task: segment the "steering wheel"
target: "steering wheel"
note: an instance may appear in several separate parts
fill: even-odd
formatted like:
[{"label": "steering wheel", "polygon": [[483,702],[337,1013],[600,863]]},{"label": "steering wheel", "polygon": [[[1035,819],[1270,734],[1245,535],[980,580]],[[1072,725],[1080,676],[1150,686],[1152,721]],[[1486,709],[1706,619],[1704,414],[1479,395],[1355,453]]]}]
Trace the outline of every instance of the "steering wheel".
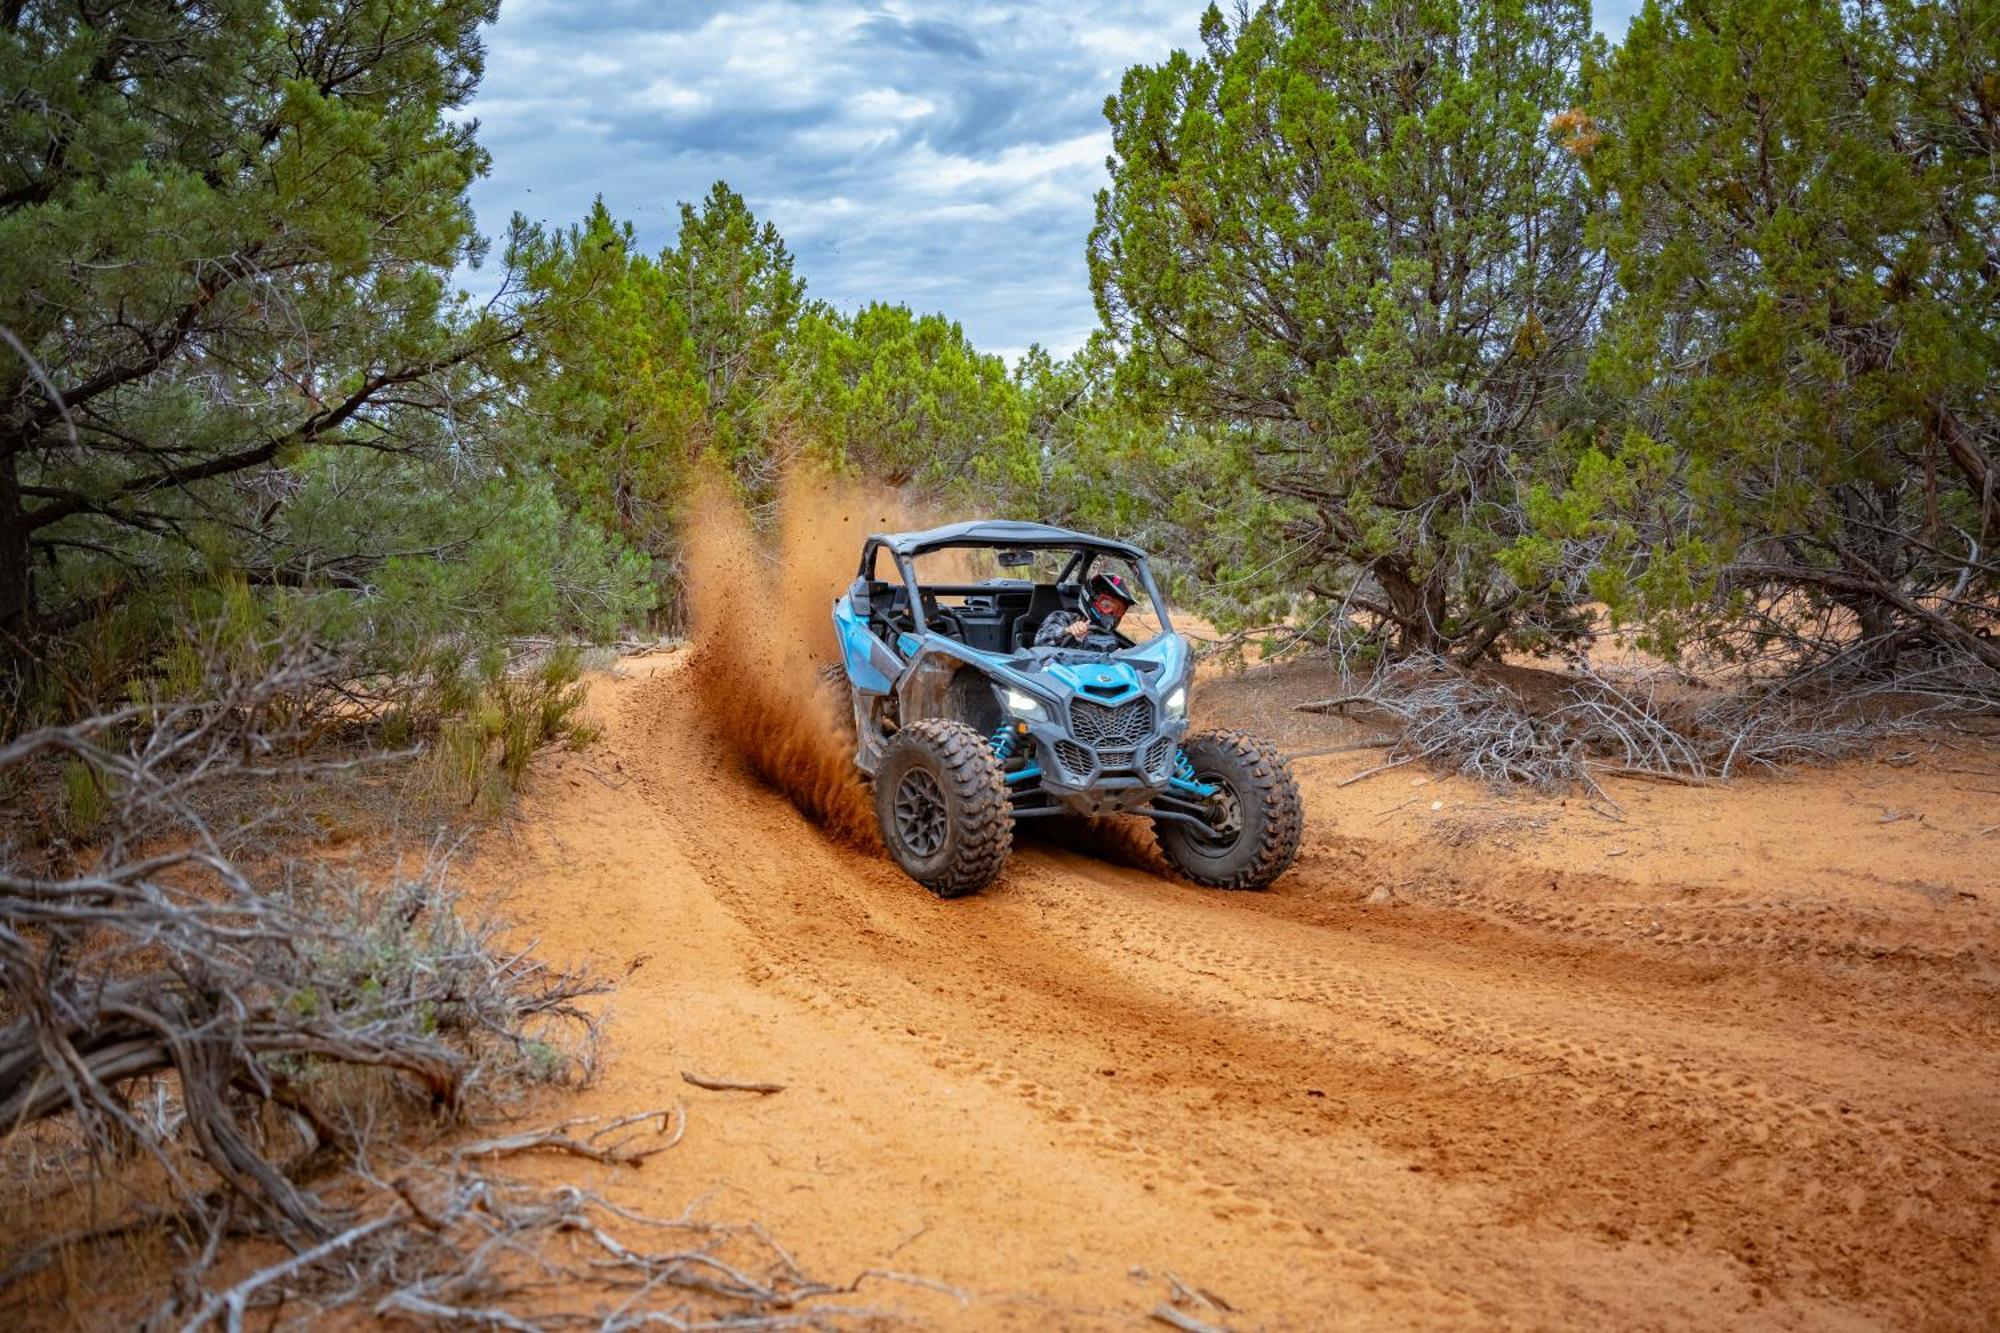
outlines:
[{"label": "steering wheel", "polygon": [[964,637],[964,629],[955,611],[943,608],[926,608],[926,621],[930,628],[949,637],[963,641]]}]

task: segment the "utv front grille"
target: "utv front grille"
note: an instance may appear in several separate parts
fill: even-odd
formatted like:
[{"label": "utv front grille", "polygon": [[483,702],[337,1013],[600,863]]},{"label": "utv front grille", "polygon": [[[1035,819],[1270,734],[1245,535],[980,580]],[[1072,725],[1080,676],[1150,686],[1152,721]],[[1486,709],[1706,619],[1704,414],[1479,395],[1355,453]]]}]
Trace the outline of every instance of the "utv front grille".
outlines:
[{"label": "utv front grille", "polygon": [[1099,763],[1107,770],[1130,768],[1133,758],[1133,751],[1125,749],[1103,749],[1098,752]]},{"label": "utv front grille", "polygon": [[1073,742],[1065,739],[1056,741],[1054,748],[1058,763],[1067,778],[1078,784],[1087,780],[1092,769],[1092,762],[1089,753]]},{"label": "utv front grille", "polygon": [[1135,746],[1153,731],[1153,714],[1151,700],[1139,698],[1114,708],[1074,698],[1070,706],[1072,731],[1078,740],[1095,747],[1109,745]]},{"label": "utv front grille", "polygon": [[1143,770],[1147,775],[1154,777],[1165,777],[1170,770],[1174,747],[1172,737],[1163,735],[1154,740],[1146,749]]}]

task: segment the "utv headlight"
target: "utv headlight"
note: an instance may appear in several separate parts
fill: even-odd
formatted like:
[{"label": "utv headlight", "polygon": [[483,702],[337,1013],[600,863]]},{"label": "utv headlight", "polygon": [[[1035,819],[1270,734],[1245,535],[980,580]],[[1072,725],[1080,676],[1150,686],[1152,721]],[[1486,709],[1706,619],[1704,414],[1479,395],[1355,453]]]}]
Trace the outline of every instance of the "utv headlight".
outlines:
[{"label": "utv headlight", "polygon": [[1012,688],[1006,688],[1004,696],[1007,707],[1015,717],[1027,719],[1040,719],[1045,715],[1042,703],[1032,695]]},{"label": "utv headlight", "polygon": [[1186,717],[1187,701],[1187,687],[1183,685],[1175,688],[1166,698],[1164,706],[1169,717],[1174,718],[1182,718]]}]

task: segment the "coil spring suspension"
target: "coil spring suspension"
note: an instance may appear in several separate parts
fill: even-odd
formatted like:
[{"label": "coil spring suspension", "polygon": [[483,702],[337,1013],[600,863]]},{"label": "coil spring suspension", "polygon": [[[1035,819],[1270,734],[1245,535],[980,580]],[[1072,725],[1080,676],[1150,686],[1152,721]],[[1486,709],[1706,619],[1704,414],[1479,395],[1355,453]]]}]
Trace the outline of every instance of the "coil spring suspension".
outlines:
[{"label": "coil spring suspension", "polygon": [[994,733],[990,742],[996,758],[1003,764],[1013,756],[1016,739],[1016,735],[1011,726],[1003,723]]},{"label": "coil spring suspension", "polygon": [[1218,788],[1214,785],[1199,782],[1194,766],[1183,750],[1177,748],[1175,752],[1174,773],[1171,785],[1185,792],[1205,799],[1216,794]]}]

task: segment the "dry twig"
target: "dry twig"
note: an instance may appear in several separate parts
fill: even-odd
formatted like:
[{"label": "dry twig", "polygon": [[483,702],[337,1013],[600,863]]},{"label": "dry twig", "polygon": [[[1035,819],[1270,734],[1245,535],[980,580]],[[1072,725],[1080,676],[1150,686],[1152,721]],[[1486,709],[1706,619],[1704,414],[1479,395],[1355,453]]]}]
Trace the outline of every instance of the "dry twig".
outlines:
[{"label": "dry twig", "polygon": [[778,1093],[785,1090],[786,1085],[767,1082],[747,1081],[708,1077],[691,1071],[682,1070],[681,1077],[683,1081],[695,1087],[718,1091],[741,1091],[767,1095]]}]

